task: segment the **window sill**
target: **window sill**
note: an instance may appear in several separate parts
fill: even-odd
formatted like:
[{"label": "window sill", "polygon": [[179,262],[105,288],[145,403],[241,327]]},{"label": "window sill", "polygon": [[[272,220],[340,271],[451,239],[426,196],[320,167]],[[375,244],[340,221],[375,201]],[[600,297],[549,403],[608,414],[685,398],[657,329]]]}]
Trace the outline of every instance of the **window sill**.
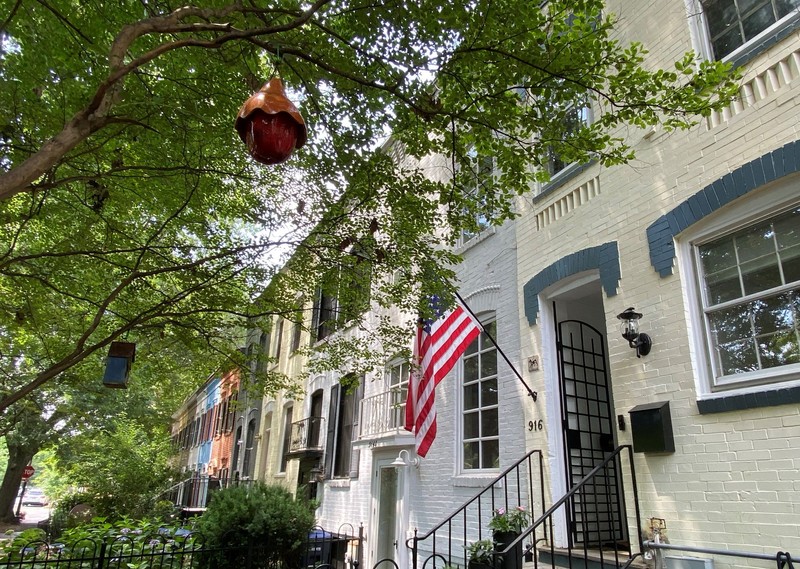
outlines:
[{"label": "window sill", "polygon": [[[487,486],[498,477],[496,474],[463,474],[452,477],[452,485],[455,487],[482,488]],[[501,480],[494,484],[495,488],[503,488],[503,481]]]},{"label": "window sill", "polygon": [[373,449],[392,448],[414,446],[415,438],[413,434],[399,427],[391,431],[366,435],[352,442],[354,447],[367,447]]},{"label": "window sill", "polygon": [[775,406],[800,403],[800,384],[789,387],[780,387],[745,393],[733,393],[718,395],[697,400],[697,406],[700,414],[709,414]]},{"label": "window sill", "polygon": [[743,66],[774,45],[778,43],[798,29],[800,29],[800,17],[796,16],[781,24],[768,28],[763,32],[739,48],[722,59],[723,62],[731,63],[733,69]]},{"label": "window sill", "polygon": [[328,488],[341,488],[346,489],[350,488],[350,478],[344,479],[332,479],[327,481]]},{"label": "window sill", "polygon": [[596,160],[592,160],[584,164],[574,163],[567,166],[552,177],[550,181],[541,185],[537,194],[533,199],[535,202],[545,197],[552,192],[563,185],[570,180],[576,177],[596,163]]},{"label": "window sill", "polygon": [[456,253],[460,253],[469,249],[491,236],[495,234],[496,230],[495,226],[491,226],[472,237],[467,241],[460,244],[456,246],[455,251]]}]

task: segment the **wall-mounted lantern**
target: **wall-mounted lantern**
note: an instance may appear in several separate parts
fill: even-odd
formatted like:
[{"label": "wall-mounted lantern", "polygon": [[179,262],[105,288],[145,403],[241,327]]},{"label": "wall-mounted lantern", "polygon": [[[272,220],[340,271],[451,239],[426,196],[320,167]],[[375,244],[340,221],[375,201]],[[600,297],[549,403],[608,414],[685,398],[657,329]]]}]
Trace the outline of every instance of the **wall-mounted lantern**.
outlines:
[{"label": "wall-mounted lantern", "polygon": [[636,349],[636,353],[637,357],[645,356],[650,353],[652,345],[652,340],[647,334],[639,332],[639,320],[643,315],[635,311],[632,306],[616,316],[621,320],[621,333],[623,338],[628,340],[630,347]]},{"label": "wall-mounted lantern", "polygon": [[407,450],[403,449],[404,450],[400,450],[398,455],[396,458],[390,465],[396,467],[408,467],[413,466],[419,469],[420,461],[418,457],[414,457],[412,458]]},{"label": "wall-mounted lantern", "polygon": [[135,343],[123,342],[111,342],[106,362],[106,367],[103,379],[103,385],[107,387],[116,388],[126,388],[131,366],[135,359]]},{"label": "wall-mounted lantern", "polygon": [[286,97],[281,78],[274,77],[244,102],[235,121],[235,128],[254,159],[268,165],[278,164],[288,159],[296,148],[301,148],[307,140],[307,130],[303,119],[295,105]]},{"label": "wall-mounted lantern", "polygon": [[312,484],[321,483],[324,479],[324,470],[319,464],[309,470],[309,476],[308,483]]}]

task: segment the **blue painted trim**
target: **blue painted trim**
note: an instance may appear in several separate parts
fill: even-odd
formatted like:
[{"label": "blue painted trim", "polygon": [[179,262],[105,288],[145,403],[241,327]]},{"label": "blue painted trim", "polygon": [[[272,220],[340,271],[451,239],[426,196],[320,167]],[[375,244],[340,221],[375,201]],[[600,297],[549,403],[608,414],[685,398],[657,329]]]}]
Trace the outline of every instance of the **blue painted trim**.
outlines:
[{"label": "blue painted trim", "polygon": [[710,414],[766,407],[800,403],[800,387],[791,387],[751,393],[732,395],[705,400],[697,400],[697,406],[700,414]]},{"label": "blue painted trim", "polygon": [[745,164],[710,184],[653,222],[646,231],[652,265],[662,278],[672,274],[673,262],[676,256],[674,241],[675,236],[713,212],[747,193],[787,175],[800,171],[800,140],[788,144]]},{"label": "blue painted trim", "polygon": [[595,269],[599,270],[601,283],[608,297],[615,296],[617,292],[617,288],[621,275],[617,242],[609,242],[598,246],[584,249],[568,255],[550,265],[538,273],[523,286],[524,310],[530,325],[535,325],[539,309],[538,295],[542,290],[555,283],[572,275],[585,271]]},{"label": "blue painted trim", "polygon": [[790,21],[765,37],[759,42],[754,44],[734,58],[730,60],[731,65],[733,69],[740,67],[748,63],[757,56],[793,33],[800,28],[800,17],[795,16]]}]

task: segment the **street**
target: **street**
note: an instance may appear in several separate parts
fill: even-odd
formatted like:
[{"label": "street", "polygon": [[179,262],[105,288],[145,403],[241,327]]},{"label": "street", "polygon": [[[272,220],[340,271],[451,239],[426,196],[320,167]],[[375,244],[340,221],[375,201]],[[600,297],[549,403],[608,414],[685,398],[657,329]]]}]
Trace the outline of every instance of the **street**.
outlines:
[{"label": "street", "polygon": [[[25,513],[24,519],[21,521],[26,524],[34,524],[34,525],[40,521],[47,519],[50,515],[50,506],[22,506],[20,513]],[[16,510],[16,504],[15,506],[15,512]]]}]

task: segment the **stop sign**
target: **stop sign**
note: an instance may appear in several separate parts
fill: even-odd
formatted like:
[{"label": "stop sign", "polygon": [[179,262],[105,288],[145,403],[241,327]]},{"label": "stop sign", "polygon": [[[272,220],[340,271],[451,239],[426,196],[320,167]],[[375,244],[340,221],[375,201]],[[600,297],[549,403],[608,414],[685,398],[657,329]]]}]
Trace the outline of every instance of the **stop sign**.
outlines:
[{"label": "stop sign", "polygon": [[23,471],[22,477],[24,481],[25,480],[29,479],[35,472],[34,466],[30,465],[26,465]]}]

